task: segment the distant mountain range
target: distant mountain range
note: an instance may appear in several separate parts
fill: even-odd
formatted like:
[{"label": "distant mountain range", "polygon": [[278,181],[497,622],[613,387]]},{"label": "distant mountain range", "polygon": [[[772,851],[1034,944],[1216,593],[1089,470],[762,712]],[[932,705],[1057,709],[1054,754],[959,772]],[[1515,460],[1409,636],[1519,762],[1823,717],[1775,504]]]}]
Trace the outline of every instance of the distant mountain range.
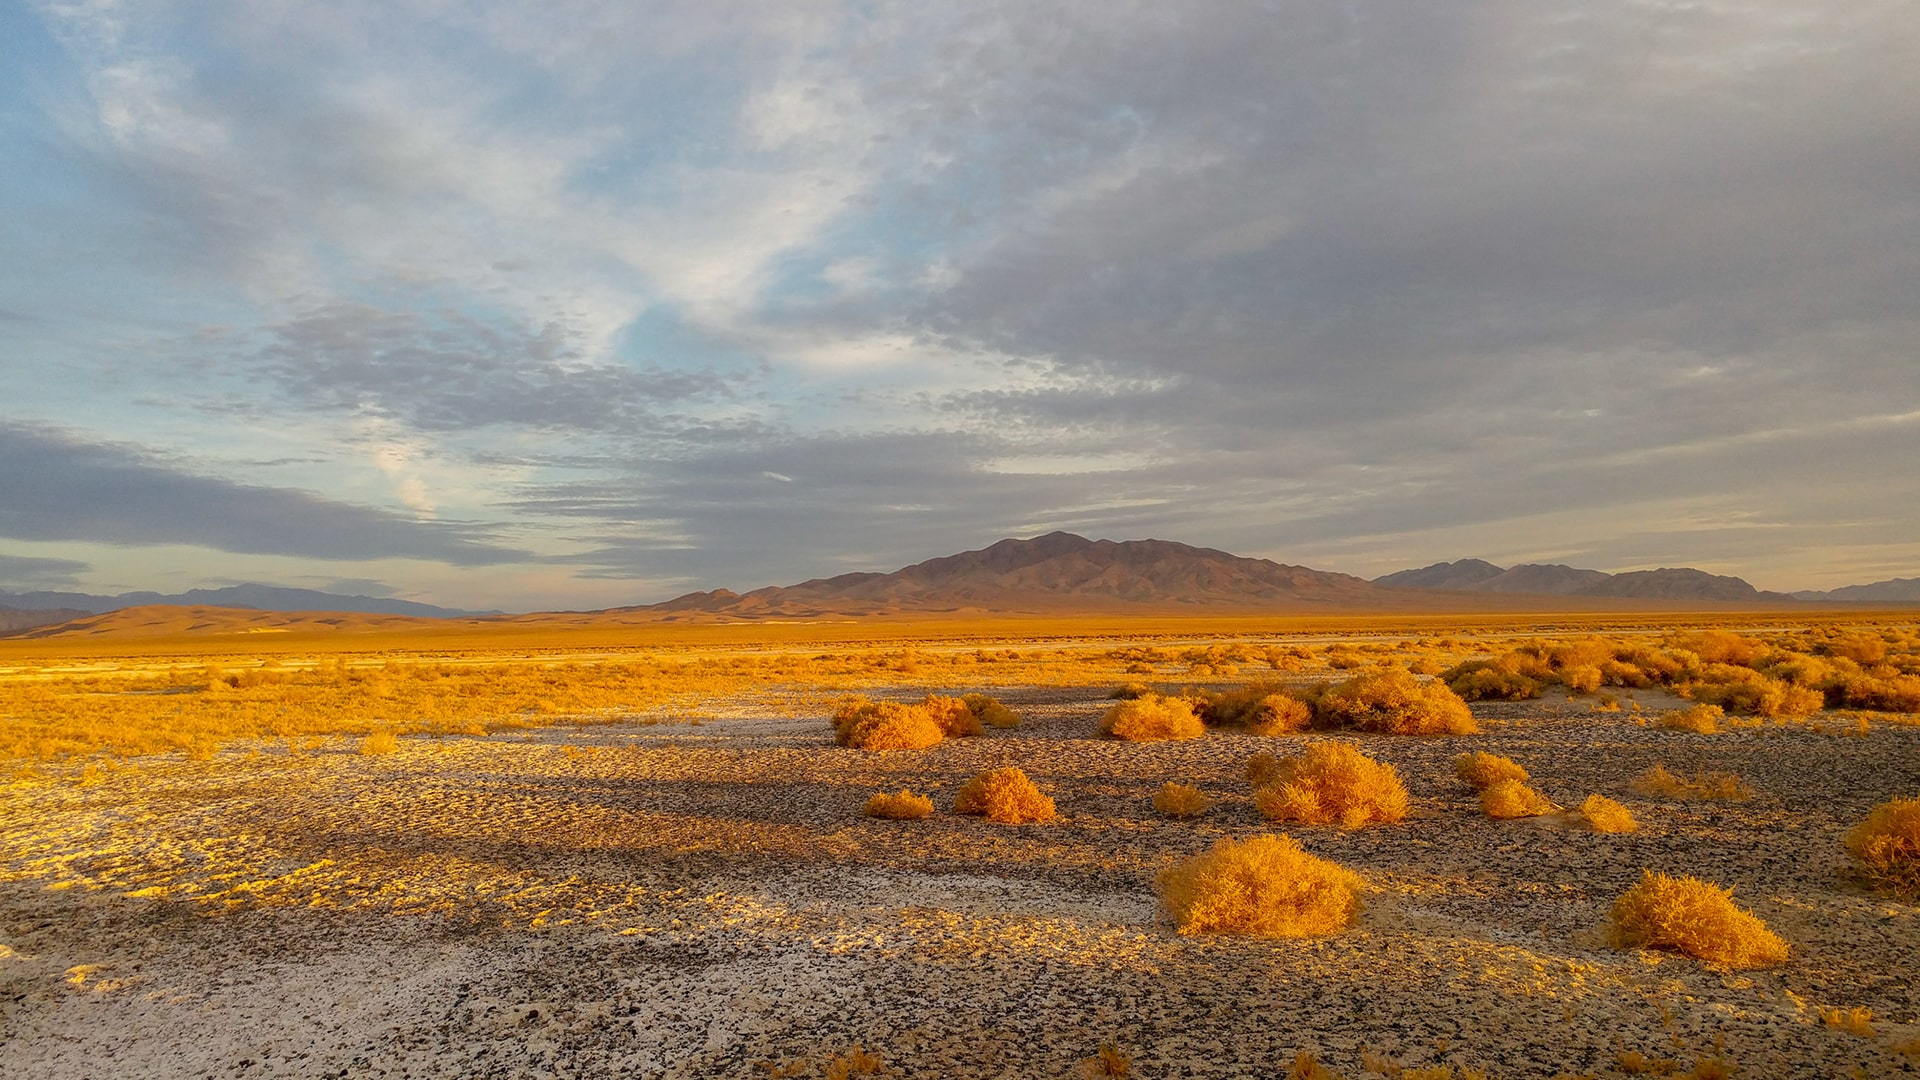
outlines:
[{"label": "distant mountain range", "polygon": [[196,589],[177,594],[135,592],[109,596],[67,592],[42,591],[22,593],[0,592],[0,631],[69,621],[86,615],[101,614],[126,608],[159,605],[214,607],[283,612],[338,612],[442,618],[463,618],[502,614],[497,611],[462,611],[402,600],[252,584],[245,584],[215,589]]},{"label": "distant mountain range", "polygon": [[[1896,600],[1894,596],[1843,597],[1833,594],[1788,594],[1758,590],[1740,577],[1714,575],[1694,568],[1670,568],[1614,574],[1556,564],[1525,564],[1507,569],[1481,559],[1466,559],[1392,573],[1372,580],[1374,584],[1390,588],[1468,592],[1509,593],[1658,600],[1698,600],[1744,602],[1791,602],[1797,600]],[[1866,586],[1853,589],[1875,589],[1879,586]],[[1919,589],[1912,599],[1920,599]]]},{"label": "distant mountain range", "polygon": [[1869,584],[1848,586],[1826,591],[1797,591],[1792,594],[1796,598],[1809,601],[1832,602],[1899,603],[1920,603],[1920,578],[1895,578]]},{"label": "distant mountain range", "polygon": [[855,573],[738,594],[726,589],[691,593],[660,604],[620,610],[721,615],[797,617],[954,611],[1024,611],[1119,607],[1370,608],[1392,600],[1389,594],[1358,577],[1232,555],[1225,552],[1162,540],[1094,541],[1063,531],[1028,539],[1006,539],[983,549],[921,562],[890,573]]}]

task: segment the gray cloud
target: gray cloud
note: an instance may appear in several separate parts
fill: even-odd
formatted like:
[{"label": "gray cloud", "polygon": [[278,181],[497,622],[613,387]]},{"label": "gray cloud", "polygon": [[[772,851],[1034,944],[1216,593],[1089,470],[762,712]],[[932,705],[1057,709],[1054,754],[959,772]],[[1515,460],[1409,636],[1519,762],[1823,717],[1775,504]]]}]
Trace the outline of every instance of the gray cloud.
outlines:
[{"label": "gray cloud", "polygon": [[0,536],[24,540],[77,540],[127,546],[176,543],[200,545],[230,552],[289,555],[338,560],[402,557],[476,566],[515,562],[526,554],[494,543],[482,530],[469,525],[419,521],[384,510],[344,503],[301,490],[246,485],[187,471],[123,445],[87,442],[67,434],[34,426],[0,423],[0,458],[9,464],[0,474]]},{"label": "gray cloud", "polygon": [[90,569],[90,564],[80,561],[54,558],[19,556],[0,553],[0,586],[16,591],[30,591],[71,586],[78,582],[79,576]]}]

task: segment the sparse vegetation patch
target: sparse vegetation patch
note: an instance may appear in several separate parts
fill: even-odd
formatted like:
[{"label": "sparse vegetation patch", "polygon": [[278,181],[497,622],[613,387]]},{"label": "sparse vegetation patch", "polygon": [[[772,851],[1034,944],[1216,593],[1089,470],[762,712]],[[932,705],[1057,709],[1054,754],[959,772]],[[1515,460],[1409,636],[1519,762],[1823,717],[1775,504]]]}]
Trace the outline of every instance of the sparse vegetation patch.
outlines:
[{"label": "sparse vegetation patch", "polygon": [[1102,718],[1100,728],[1103,734],[1130,741],[1178,740],[1196,738],[1205,734],[1205,727],[1185,700],[1151,694],[1137,699],[1122,700],[1107,709]]},{"label": "sparse vegetation patch", "polygon": [[1785,962],[1789,953],[1786,942],[1767,928],[1762,920],[1732,902],[1731,891],[1692,877],[1675,877],[1646,870],[1641,880],[1613,903],[1608,934],[1615,947],[1670,949],[1728,968],[1770,967]]},{"label": "sparse vegetation patch", "polygon": [[1267,820],[1313,825],[1337,823],[1346,828],[1400,821],[1410,806],[1407,792],[1392,765],[1374,761],[1346,742],[1318,742],[1297,755],[1279,759],[1257,754],[1249,764],[1249,777],[1258,777],[1253,801]]},{"label": "sparse vegetation patch", "polygon": [[1358,875],[1335,863],[1307,854],[1298,842],[1285,834],[1253,836],[1245,840],[1222,839],[1206,852],[1180,862],[1162,872],[1157,881],[1162,908],[1181,934],[1228,933],[1287,938],[1328,935],[1347,928],[1360,910],[1362,882]]},{"label": "sparse vegetation patch", "polygon": [[1873,808],[1865,820],[1854,826],[1846,835],[1845,847],[1877,888],[1897,896],[1912,898],[1920,896],[1920,798],[1897,798]]},{"label": "sparse vegetation patch", "polygon": [[1055,802],[1038,788],[1018,767],[1005,767],[978,774],[966,782],[956,793],[954,811],[959,814],[984,816],[991,821],[1008,824],[1052,821],[1056,816]]}]

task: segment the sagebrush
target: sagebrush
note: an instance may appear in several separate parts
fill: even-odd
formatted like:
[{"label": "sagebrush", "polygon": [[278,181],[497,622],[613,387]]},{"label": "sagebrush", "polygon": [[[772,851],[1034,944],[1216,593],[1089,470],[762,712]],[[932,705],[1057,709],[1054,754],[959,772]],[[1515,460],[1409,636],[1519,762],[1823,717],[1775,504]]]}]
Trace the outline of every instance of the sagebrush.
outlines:
[{"label": "sagebrush", "polygon": [[1261,774],[1254,796],[1255,805],[1268,820],[1306,824],[1338,824],[1352,829],[1373,823],[1390,823],[1404,819],[1409,807],[1408,793],[1392,765],[1375,761],[1347,743],[1329,741],[1314,744],[1298,755],[1261,762],[1259,754],[1249,765],[1249,775]]},{"label": "sagebrush", "polygon": [[1670,949],[1728,968],[1771,967],[1785,962],[1789,951],[1787,943],[1768,928],[1760,918],[1732,903],[1731,891],[1690,876],[1676,877],[1645,870],[1639,882],[1615,900],[1610,916],[1609,938],[1616,947]]},{"label": "sagebrush", "polygon": [[1361,908],[1362,881],[1357,874],[1333,862],[1308,854],[1295,839],[1283,834],[1254,836],[1241,841],[1223,837],[1208,851],[1181,861],[1161,872],[1157,881],[1162,908],[1181,934],[1230,933],[1289,938],[1333,934],[1349,926]]}]

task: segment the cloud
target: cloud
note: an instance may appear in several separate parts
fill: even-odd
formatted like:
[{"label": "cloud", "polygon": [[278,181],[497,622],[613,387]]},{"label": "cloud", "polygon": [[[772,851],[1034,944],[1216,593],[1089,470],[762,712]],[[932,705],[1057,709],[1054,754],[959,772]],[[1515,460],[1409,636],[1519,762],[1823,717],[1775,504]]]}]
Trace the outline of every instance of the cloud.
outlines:
[{"label": "cloud", "polygon": [[79,540],[125,546],[185,543],[236,553],[293,555],[332,560],[359,560],[397,557],[440,561],[458,565],[493,565],[523,560],[526,553],[495,544],[482,529],[469,525],[417,521],[388,511],[345,503],[300,490],[240,484],[190,471],[126,445],[88,442],[70,434],[36,426],[0,422],[0,459],[8,464],[0,474],[0,537],[35,541]]},{"label": "cloud", "polygon": [[68,559],[20,556],[0,553],[0,585],[16,591],[30,591],[75,586],[80,576],[91,568],[89,563]]}]

